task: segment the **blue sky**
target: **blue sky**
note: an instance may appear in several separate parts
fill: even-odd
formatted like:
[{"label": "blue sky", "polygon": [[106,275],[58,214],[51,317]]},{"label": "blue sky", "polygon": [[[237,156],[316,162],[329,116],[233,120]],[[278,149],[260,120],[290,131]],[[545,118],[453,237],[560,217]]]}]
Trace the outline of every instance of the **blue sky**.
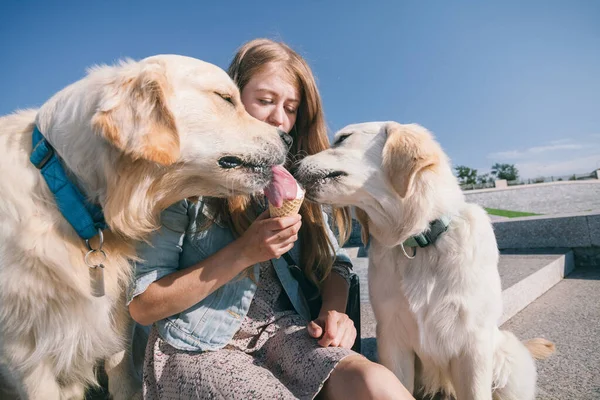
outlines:
[{"label": "blue sky", "polygon": [[578,173],[600,168],[600,1],[548,0],[482,2],[478,1],[348,1],[312,0],[289,2],[264,0],[258,1],[28,1],[4,0],[0,5],[0,115],[22,108],[39,106],[54,93],[84,75],[87,67],[128,57],[136,59],[160,53],[184,54],[208,61],[225,68],[236,50],[243,42],[256,37],[268,37],[285,41],[307,58],[317,76],[328,124],[332,132],[350,123],[374,120],[391,120],[420,123],[434,132],[454,163],[466,165],[484,172],[495,162],[516,163],[524,177]]}]

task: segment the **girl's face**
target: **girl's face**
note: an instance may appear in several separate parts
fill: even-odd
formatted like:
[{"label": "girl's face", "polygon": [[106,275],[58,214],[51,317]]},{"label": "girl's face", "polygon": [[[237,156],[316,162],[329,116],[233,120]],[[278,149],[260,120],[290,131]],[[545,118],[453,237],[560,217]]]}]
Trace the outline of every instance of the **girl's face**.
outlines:
[{"label": "girl's face", "polygon": [[254,75],[248,82],[241,92],[241,100],[247,112],[255,118],[256,118],[289,133],[296,122],[297,112],[300,102],[300,94],[296,85],[290,83],[284,73],[279,71],[276,65],[270,64]]}]

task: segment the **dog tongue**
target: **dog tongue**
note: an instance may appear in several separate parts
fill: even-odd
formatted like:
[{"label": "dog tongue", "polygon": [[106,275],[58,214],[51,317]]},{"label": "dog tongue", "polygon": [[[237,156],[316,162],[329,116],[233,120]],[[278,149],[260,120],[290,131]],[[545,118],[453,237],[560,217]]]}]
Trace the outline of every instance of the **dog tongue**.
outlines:
[{"label": "dog tongue", "polygon": [[295,199],[297,194],[297,184],[293,176],[282,166],[273,166],[272,168],[273,178],[271,182],[264,191],[264,193],[270,203],[276,207],[281,207],[284,201]]}]

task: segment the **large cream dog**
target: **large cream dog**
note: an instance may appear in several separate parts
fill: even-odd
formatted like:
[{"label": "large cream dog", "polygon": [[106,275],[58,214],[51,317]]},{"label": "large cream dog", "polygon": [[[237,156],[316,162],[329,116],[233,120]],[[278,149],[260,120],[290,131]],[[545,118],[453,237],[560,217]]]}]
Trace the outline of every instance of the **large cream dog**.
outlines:
[{"label": "large cream dog", "polygon": [[[157,226],[159,212],[176,201],[193,196],[225,196],[237,193],[250,193],[262,190],[272,178],[271,167],[284,162],[290,137],[245,113],[238,90],[222,69],[196,59],[171,55],[150,57],[139,62],[128,61],[115,66],[93,68],[86,77],[56,94],[37,111],[24,111],[0,118],[0,369],[1,380],[23,399],[82,399],[86,385],[95,384],[94,366],[104,359],[113,399],[130,399],[137,395],[140,384],[127,353],[131,322],[124,304],[124,291],[131,273],[129,261],[134,255],[130,241],[141,239]],[[87,247],[58,209],[55,200],[39,170],[30,161],[34,125],[38,127],[58,154],[67,173],[90,201],[101,206],[110,229],[104,232],[104,274],[106,295],[92,297],[89,268],[84,261]],[[90,243],[97,248],[99,240],[95,238]]]},{"label": "large cream dog", "polygon": [[[501,399],[524,400],[534,399],[536,371],[532,356],[543,357],[553,352],[553,344],[539,338],[522,344],[512,333],[497,329],[502,310],[500,277],[497,269],[498,251],[491,223],[484,210],[476,205],[466,203],[446,156],[428,131],[417,125],[405,125],[389,122],[351,125],[338,132],[332,149],[303,159],[294,175],[307,190],[307,198],[320,202],[354,206],[363,227],[363,241],[371,237],[369,255],[369,294],[377,322],[378,352],[381,362],[395,373],[409,391],[431,394],[441,391],[460,400],[477,399]],[[403,244],[410,238],[430,230],[431,222],[436,221],[437,240],[429,246],[415,249]]]}]

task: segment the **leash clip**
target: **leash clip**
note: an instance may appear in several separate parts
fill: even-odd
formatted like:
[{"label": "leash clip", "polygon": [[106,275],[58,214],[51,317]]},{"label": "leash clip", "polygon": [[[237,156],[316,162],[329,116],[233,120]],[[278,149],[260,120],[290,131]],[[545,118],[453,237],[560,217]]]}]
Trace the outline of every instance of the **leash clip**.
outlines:
[{"label": "leash clip", "polygon": [[97,229],[98,231],[99,243],[98,248],[95,249],[91,246],[90,241],[91,240],[87,239],[85,241],[87,247],[89,251],[93,252],[98,251],[102,251],[103,244],[104,242],[103,233],[101,229]]},{"label": "leash clip", "polygon": [[400,243],[401,249],[405,257],[411,260],[415,258],[417,252],[417,248],[412,246],[413,252],[412,256],[409,256],[405,249],[404,243]]},{"label": "leash clip", "polygon": [[[92,247],[88,239],[85,240],[88,251],[85,256],[84,260],[89,269],[91,292],[93,297],[101,297],[105,295],[104,274],[104,267],[103,263],[107,260],[106,252],[102,249],[104,240],[102,230],[98,229],[99,244],[97,249]],[[90,257],[96,254],[100,254],[100,260],[91,260]]]}]

